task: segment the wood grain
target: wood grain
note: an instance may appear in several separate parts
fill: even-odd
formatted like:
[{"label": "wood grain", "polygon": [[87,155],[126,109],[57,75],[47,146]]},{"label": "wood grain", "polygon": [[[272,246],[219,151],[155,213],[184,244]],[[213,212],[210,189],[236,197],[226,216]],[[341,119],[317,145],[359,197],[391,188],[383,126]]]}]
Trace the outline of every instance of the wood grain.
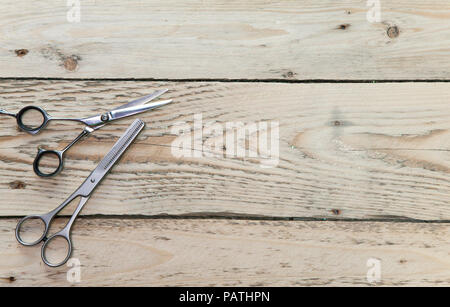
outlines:
[{"label": "wood grain", "polygon": [[[448,224],[394,223],[386,222],[318,222],[246,221],[234,220],[152,220],[81,219],[76,224],[73,233],[75,248],[73,256],[81,262],[81,283],[74,285],[139,286],[300,286],[326,286],[373,285],[367,281],[367,260],[371,258],[378,259],[381,264],[381,281],[375,285],[420,286],[449,286],[450,282],[449,242],[450,228]],[[23,247],[16,242],[13,235],[16,219],[0,219],[0,285],[5,286],[70,286],[66,276],[70,268],[66,266],[55,269],[48,268],[40,261],[40,247]],[[58,226],[62,226],[62,220],[57,220]]]},{"label": "wood grain", "polygon": [[69,23],[66,17],[69,11],[65,1],[41,0],[35,2],[3,0],[0,12],[0,77],[122,78],[217,79],[271,79],[294,80],[317,79],[379,79],[399,80],[449,79],[450,3],[445,0],[415,0],[381,1],[381,22],[368,22],[367,13],[370,8],[365,0],[253,1],[189,1],[95,0],[81,1],[81,22]]},{"label": "wood grain", "polygon": [[[25,105],[34,104],[41,106],[54,116],[87,116],[99,113],[159,88],[167,87],[171,91],[164,96],[174,99],[174,104],[139,116],[148,124],[135,143],[96,191],[82,214],[129,215],[239,215],[332,218],[450,220],[449,166],[450,112],[448,101],[450,89],[449,83],[311,84],[171,82],[40,81],[3,80],[0,84],[2,108],[15,112]],[[33,137],[18,130],[13,118],[1,117],[0,123],[0,213],[3,217],[47,212],[60,203],[79,186],[134,118],[119,121],[100,129],[67,152],[65,171],[58,176],[50,179],[39,178],[33,172],[31,166],[39,144],[46,148],[61,149],[80,132],[81,126],[67,122],[51,124],[45,132]],[[177,122],[184,121],[193,129],[194,114],[203,114],[203,123],[214,122],[225,127],[226,122],[240,122],[279,121],[279,164],[272,168],[263,168],[259,158],[241,158],[225,155],[226,147],[215,148],[216,157],[177,157],[173,155],[174,143],[177,138],[172,129]],[[203,135],[205,145],[213,136]]]}]

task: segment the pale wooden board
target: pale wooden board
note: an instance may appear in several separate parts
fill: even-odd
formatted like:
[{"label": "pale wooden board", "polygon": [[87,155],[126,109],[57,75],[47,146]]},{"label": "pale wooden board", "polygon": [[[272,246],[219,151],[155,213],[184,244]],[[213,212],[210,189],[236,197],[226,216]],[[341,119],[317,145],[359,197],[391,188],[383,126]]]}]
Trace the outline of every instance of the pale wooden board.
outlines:
[{"label": "pale wooden board", "polygon": [[[312,285],[343,286],[353,285],[360,286],[371,285],[367,281],[367,261],[371,258],[380,260],[381,282],[376,285],[425,286],[450,286],[449,242],[450,228],[448,224],[394,223],[386,222],[301,222],[214,220],[144,220],[82,219],[76,223],[73,233],[75,248],[73,256],[81,262],[81,285],[206,286],[308,286]],[[16,242],[13,235],[16,219],[0,219],[0,286],[16,285],[68,286],[67,273],[70,268],[65,266],[53,270],[45,266],[40,259],[40,247],[23,247]],[[62,226],[62,220],[58,220],[55,226]]]},{"label": "pale wooden board", "polygon": [[[387,218],[408,218],[428,220],[450,220],[449,150],[450,124],[450,83],[346,84],[197,83],[114,82],[92,81],[1,81],[0,86],[2,108],[17,112],[22,106],[33,104],[43,107],[53,116],[88,116],[104,111],[159,88],[168,87],[170,91],[165,97],[174,99],[174,104],[139,116],[147,123],[145,130],[96,191],[82,214],[122,215],[195,214],[237,214],[294,217],[382,219]],[[45,132],[33,137],[19,130],[13,118],[2,117],[0,121],[0,208],[1,216],[13,216],[47,212],[60,203],[80,185],[134,118],[122,120],[106,126],[78,144],[67,153],[65,171],[52,179],[39,178],[32,172],[32,165],[38,145],[60,150],[81,131],[81,124],[67,122],[50,124]],[[172,143],[178,137],[170,132],[175,122],[184,121],[192,125],[194,116],[201,113],[204,123],[214,121],[222,125],[229,121],[256,122],[263,120],[278,121],[280,125],[280,157],[278,167],[263,169],[260,159],[251,158],[221,157],[177,158],[172,153]],[[210,141],[211,136],[204,135],[204,142]],[[223,154],[223,147],[214,152]]]},{"label": "pale wooden board", "polygon": [[[69,10],[65,1],[45,0],[31,2],[25,1],[2,0],[0,14],[0,77],[128,78],[176,78],[288,79],[293,80],[316,79],[449,79],[450,57],[450,3],[446,0],[413,0],[381,1],[381,22],[370,23],[366,16],[369,9],[365,0],[249,1],[189,1],[95,0],[81,1],[81,23],[69,23],[66,17]],[[397,27],[400,35],[392,38],[387,35],[389,27]],[[16,50],[26,49],[28,53],[17,51],[21,56],[16,56]]]}]

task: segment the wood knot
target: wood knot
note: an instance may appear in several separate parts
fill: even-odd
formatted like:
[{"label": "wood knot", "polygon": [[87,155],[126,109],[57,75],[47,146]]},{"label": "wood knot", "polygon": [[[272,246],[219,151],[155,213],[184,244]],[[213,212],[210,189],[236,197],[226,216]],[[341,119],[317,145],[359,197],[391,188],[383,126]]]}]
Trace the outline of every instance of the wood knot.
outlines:
[{"label": "wood knot", "polygon": [[162,236],[155,236],[153,237],[157,240],[162,240],[166,241],[171,240],[170,238]]},{"label": "wood knot", "polygon": [[16,51],[15,49],[15,53],[18,57],[22,57],[28,54],[29,51],[26,49],[17,49]]},{"label": "wood knot", "polygon": [[26,185],[24,182],[17,180],[16,181],[10,182],[9,185],[11,189],[23,189],[27,186]]},{"label": "wood knot", "polygon": [[16,279],[16,278],[12,276],[8,276],[10,277],[0,277],[0,279],[7,281],[11,283],[17,280]]},{"label": "wood knot", "polygon": [[337,29],[344,30],[345,30],[351,26],[350,24],[342,24],[338,26]]},{"label": "wood knot", "polygon": [[295,73],[291,71],[288,71],[282,75],[284,78],[293,78],[295,75]]},{"label": "wood knot", "polygon": [[391,39],[395,38],[399,36],[399,28],[396,26],[390,26],[387,30],[387,34]]},{"label": "wood knot", "polygon": [[69,71],[74,71],[76,70],[78,66],[78,62],[77,58],[73,57],[67,57],[64,61],[64,68]]},{"label": "wood knot", "polygon": [[333,123],[334,126],[341,126],[342,124],[339,120],[335,120]]},{"label": "wood knot", "polygon": [[335,215],[340,215],[341,214],[341,210],[337,209],[332,209],[331,212]]}]

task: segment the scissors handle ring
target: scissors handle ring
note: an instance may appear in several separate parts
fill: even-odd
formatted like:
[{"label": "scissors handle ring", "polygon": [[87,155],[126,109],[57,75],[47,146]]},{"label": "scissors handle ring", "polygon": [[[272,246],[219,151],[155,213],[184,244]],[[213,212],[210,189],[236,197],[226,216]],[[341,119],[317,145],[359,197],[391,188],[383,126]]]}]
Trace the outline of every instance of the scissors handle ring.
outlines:
[{"label": "scissors handle ring", "polygon": [[[70,259],[72,252],[72,244],[70,236],[70,226],[72,225],[68,225],[60,231],[54,234],[47,239],[42,246],[41,251],[41,257],[44,263],[47,265],[51,267],[58,267],[63,265]],[[46,253],[49,243],[56,239],[57,238],[62,238],[66,240],[68,247],[67,254],[65,258],[60,262],[56,263],[51,262],[47,257]]]},{"label": "scissors handle ring", "polygon": [[[46,236],[48,232],[51,219],[51,217],[47,214],[45,215],[33,215],[27,216],[21,219],[18,223],[16,227],[15,234],[17,241],[21,244],[25,246],[33,246],[38,244],[41,242],[46,240]],[[42,221],[45,227],[43,232],[41,236],[36,240],[32,242],[28,242],[24,240],[21,236],[20,232],[22,227],[25,222],[30,220],[33,219],[38,219]]]},{"label": "scissors handle ring", "polygon": [[[52,119],[50,117],[45,110],[39,107],[35,106],[26,106],[19,111],[16,116],[17,123],[20,129],[33,135],[37,134],[43,129],[47,126],[48,122]],[[42,122],[39,126],[35,127],[27,126],[29,125],[24,124],[23,118],[25,114],[32,110],[34,110],[38,112],[42,115]]]},{"label": "scissors handle ring", "polygon": [[[37,175],[41,177],[51,177],[56,175],[62,171],[64,164],[64,158],[63,160],[64,151],[52,150],[45,150],[41,148],[40,147],[33,163],[33,169],[36,174]],[[45,156],[47,156],[52,155],[58,157],[58,166],[54,172],[48,173],[42,172],[40,169],[40,163],[41,159]]]}]

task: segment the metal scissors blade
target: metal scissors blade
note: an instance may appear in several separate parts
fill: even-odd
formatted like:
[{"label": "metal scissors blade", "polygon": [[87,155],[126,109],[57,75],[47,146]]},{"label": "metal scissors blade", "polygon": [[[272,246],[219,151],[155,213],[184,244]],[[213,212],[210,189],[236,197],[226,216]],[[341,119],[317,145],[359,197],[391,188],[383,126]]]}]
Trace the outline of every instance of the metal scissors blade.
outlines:
[{"label": "metal scissors blade", "polygon": [[147,111],[153,109],[157,108],[170,103],[172,102],[172,99],[168,99],[170,100],[166,100],[154,102],[150,104],[140,105],[133,106],[128,108],[123,108],[113,111],[112,110],[109,114],[110,116],[110,120],[115,120],[130,116]]},{"label": "metal scissors blade", "polygon": [[168,91],[167,88],[163,90],[159,90],[149,95],[142,97],[131,102],[114,109],[109,112],[82,119],[81,121],[85,124],[89,126],[95,126],[106,123],[111,121],[130,116],[150,110],[167,104],[173,101],[171,100],[158,101],[150,104],[148,103]]},{"label": "metal scissors blade", "polygon": [[168,91],[168,89],[162,89],[164,90],[160,90],[156,91],[153,93],[137,99],[119,107],[112,110],[110,111],[115,111],[117,110],[126,108],[138,105],[142,105],[146,104],[151,101],[162,95]]},{"label": "metal scissors blade", "polygon": [[126,132],[122,135],[105,157],[104,157],[77,191],[78,194],[82,196],[89,196],[96,187],[101,181],[109,172],[112,167],[119,159],[122,155],[136,138],[142,130],[146,124],[142,120],[136,119],[129,127]]}]

